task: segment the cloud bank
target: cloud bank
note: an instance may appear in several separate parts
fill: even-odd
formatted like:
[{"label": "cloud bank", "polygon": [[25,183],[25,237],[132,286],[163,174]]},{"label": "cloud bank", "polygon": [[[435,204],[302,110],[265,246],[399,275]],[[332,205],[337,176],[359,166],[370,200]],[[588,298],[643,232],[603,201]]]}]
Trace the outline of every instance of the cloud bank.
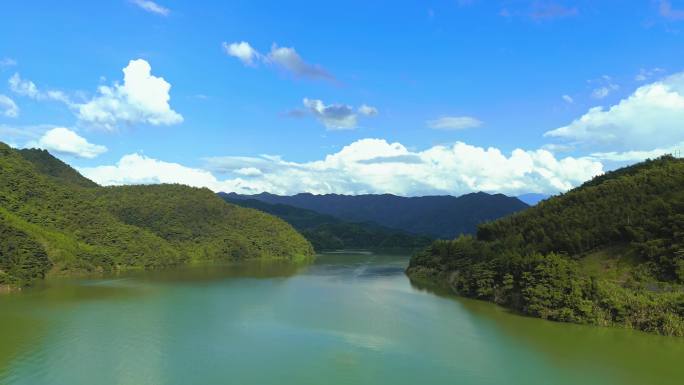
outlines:
[{"label": "cloud bank", "polygon": [[638,88],[629,96],[610,107],[606,108],[600,106],[591,108],[583,115],[565,126],[546,132],[545,136],[588,148],[594,151],[605,152],[645,151],[670,147],[674,143],[684,142],[684,71]]},{"label": "cloud bank", "polygon": [[290,162],[277,156],[237,157],[232,156],[209,158],[204,169],[188,167],[135,154],[125,155],[117,164],[79,169],[85,176],[101,184],[108,185],[147,183],[182,183],[198,187],[207,187],[215,191],[233,191],[243,193],[256,193],[266,191],[279,194],[292,194],[300,192],[353,194],[376,193],[390,193],[407,196],[437,194],[458,195],[474,191],[504,192],[512,195],[532,191],[554,193],[567,190],[604,171],[602,164],[594,159],[567,157],[559,160],[549,151],[516,149],[507,155],[495,148],[483,148],[460,142],[447,146],[435,146],[422,151],[412,151],[399,143],[390,143],[381,139],[361,139],[322,159],[310,162]]}]

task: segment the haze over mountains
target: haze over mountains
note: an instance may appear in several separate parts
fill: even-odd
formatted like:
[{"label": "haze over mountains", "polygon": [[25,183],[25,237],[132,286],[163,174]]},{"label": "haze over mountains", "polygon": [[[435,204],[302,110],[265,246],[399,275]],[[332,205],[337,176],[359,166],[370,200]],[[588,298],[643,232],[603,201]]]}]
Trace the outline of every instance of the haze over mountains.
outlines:
[{"label": "haze over mountains", "polygon": [[403,197],[389,194],[375,195],[344,195],[334,194],[318,195],[303,193],[291,196],[282,196],[266,193],[251,195],[242,195],[233,193],[221,194],[231,200],[252,199],[272,204],[282,204],[310,210],[352,222],[372,222],[389,228],[402,230],[411,233],[446,239],[451,239],[461,234],[474,234],[478,224],[500,218],[526,208],[527,204],[516,198],[500,194],[490,194],[479,192],[464,195],[459,197],[447,196]]}]

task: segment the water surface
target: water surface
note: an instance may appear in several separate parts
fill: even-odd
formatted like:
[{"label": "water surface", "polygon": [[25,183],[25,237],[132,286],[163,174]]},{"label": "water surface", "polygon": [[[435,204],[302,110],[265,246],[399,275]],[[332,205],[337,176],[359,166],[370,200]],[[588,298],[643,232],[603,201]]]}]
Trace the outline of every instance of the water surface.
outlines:
[{"label": "water surface", "polygon": [[435,294],[412,285],[402,272],[409,259],[406,255],[336,253],[320,256],[314,265],[298,268],[286,265],[248,264],[225,267],[209,267],[139,274],[116,278],[55,281],[20,294],[0,296],[0,384],[110,385],[183,384],[553,384],[681,384],[684,377],[684,340],[624,330],[561,324],[517,316],[491,304]]}]

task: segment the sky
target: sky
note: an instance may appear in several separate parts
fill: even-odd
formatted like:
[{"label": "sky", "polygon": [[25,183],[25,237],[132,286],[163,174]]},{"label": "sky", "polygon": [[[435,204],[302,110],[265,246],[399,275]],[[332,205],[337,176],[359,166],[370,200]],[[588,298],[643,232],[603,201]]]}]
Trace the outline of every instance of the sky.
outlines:
[{"label": "sky", "polygon": [[242,193],[390,193],[407,196],[465,193],[479,191],[519,194],[563,192],[607,170],[684,149],[684,1],[668,0],[595,1],[531,0],[372,1],[321,2],[128,0],[50,2],[6,0],[0,7],[0,140],[16,148],[45,148],[99,184],[180,183]]}]

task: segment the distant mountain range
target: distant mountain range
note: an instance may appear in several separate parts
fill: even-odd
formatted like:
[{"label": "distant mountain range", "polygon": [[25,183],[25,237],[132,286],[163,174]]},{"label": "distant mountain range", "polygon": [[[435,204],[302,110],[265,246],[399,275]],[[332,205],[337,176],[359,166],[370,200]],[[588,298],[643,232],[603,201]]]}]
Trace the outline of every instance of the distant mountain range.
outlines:
[{"label": "distant mountain range", "polygon": [[419,234],[437,238],[450,239],[462,234],[474,234],[478,224],[500,218],[524,209],[530,206],[516,198],[500,194],[490,194],[479,192],[464,195],[459,197],[447,196],[404,197],[389,194],[375,195],[344,195],[334,194],[318,195],[303,193],[291,196],[282,196],[266,193],[251,195],[242,195],[234,193],[220,193],[224,197],[232,201],[239,200],[256,200],[272,204],[281,204],[309,210],[328,215],[350,222],[372,222],[388,228],[401,230],[414,234]]},{"label": "distant mountain range", "polygon": [[232,199],[230,194],[219,194],[225,201],[244,207],[256,209],[278,217],[290,224],[312,243],[316,251],[347,249],[372,249],[385,248],[418,249],[427,246],[434,240],[430,237],[412,234],[402,230],[391,229],[371,222],[348,222],[330,215],[320,213],[310,210],[282,204],[273,204],[253,199]]}]

